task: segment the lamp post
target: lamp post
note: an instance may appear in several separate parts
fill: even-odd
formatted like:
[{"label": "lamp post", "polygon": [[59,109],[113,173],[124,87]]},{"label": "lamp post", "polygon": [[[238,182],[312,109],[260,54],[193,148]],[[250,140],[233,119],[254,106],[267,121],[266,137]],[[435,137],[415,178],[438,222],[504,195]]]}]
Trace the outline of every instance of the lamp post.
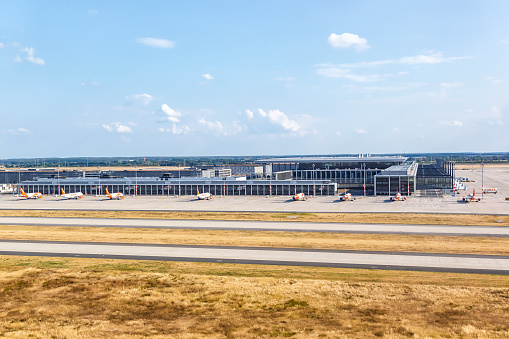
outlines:
[{"label": "lamp post", "polygon": [[315,197],[315,191],[316,193],[315,186],[315,164],[312,164],[313,169],[312,173],[313,187],[313,197]]},{"label": "lamp post", "polygon": [[100,168],[98,165],[98,186],[96,190],[96,196],[100,196],[101,194],[100,189],[101,191],[100,179],[101,175]]},{"label": "lamp post", "polygon": [[137,187],[138,189],[137,180],[137,165],[135,165],[135,186],[134,195],[136,198],[137,194]]},{"label": "lamp post", "polygon": [[484,197],[484,188],[483,173],[483,160],[481,165],[482,173],[482,191],[481,189],[482,195],[482,200]]},{"label": "lamp post", "polygon": [[180,168],[180,164],[178,165],[179,171],[179,184],[178,197],[180,197],[181,191],[181,183]]},{"label": "lamp post", "polygon": [[57,195],[60,195],[61,190],[60,189],[60,183],[59,174],[60,168],[60,164],[59,162],[57,173],[57,182],[58,190]]},{"label": "lamp post", "polygon": [[269,196],[272,197],[272,187],[271,182],[273,170],[272,167],[272,163],[271,165],[271,170],[269,178]]},{"label": "lamp post", "polygon": [[364,162],[363,167],[364,172],[363,170],[364,177],[363,175],[364,179],[363,177],[364,181],[363,185],[364,193],[364,197],[366,197],[366,165]]},{"label": "lamp post", "polygon": [[19,198],[20,190],[20,182],[21,184],[20,177],[20,173],[21,169],[20,168],[20,164],[18,164],[18,188],[17,193]]}]

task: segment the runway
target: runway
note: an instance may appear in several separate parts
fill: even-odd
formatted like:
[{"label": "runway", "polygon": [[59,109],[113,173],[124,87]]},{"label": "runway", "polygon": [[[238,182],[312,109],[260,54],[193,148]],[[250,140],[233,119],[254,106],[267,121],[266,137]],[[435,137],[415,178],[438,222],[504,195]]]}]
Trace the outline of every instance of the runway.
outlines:
[{"label": "runway", "polygon": [[136,244],[102,243],[91,243],[69,242],[5,240],[0,242],[0,255],[101,258],[144,260],[177,261],[253,264],[354,268],[373,269],[468,273],[495,274],[509,275],[509,256],[464,255],[454,254],[432,254],[428,253],[351,251],[295,249],[234,247]]},{"label": "runway", "polygon": [[262,231],[320,232],[341,233],[386,234],[457,236],[504,237],[509,237],[509,227],[503,226],[460,226],[438,225],[412,225],[390,224],[364,224],[330,223],[286,222],[240,221],[186,220],[148,219],[107,219],[85,218],[51,218],[29,217],[0,217],[0,225],[54,226],[81,227],[106,227],[188,229],[227,230]]}]

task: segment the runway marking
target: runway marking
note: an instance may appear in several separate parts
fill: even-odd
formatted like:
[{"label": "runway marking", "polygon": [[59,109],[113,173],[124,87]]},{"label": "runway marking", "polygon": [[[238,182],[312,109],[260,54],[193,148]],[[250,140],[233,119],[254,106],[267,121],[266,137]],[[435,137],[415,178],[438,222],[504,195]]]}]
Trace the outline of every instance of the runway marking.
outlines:
[{"label": "runway marking", "polygon": [[346,201],[345,201],[341,203],[335,208],[333,209],[336,210],[340,207],[346,203]]},{"label": "runway marking", "polygon": [[477,205],[474,201],[473,204],[481,213],[482,211]]},{"label": "runway marking", "polygon": [[[287,202],[287,204],[297,203],[298,202],[296,199],[295,201]],[[287,207],[286,206],[285,204],[284,206],[282,206],[276,209],[278,209],[279,210],[283,208],[283,207]]]},{"label": "runway marking", "polygon": [[396,201],[396,205],[394,206],[393,210],[396,210],[396,208],[399,202],[399,201],[400,200]]}]

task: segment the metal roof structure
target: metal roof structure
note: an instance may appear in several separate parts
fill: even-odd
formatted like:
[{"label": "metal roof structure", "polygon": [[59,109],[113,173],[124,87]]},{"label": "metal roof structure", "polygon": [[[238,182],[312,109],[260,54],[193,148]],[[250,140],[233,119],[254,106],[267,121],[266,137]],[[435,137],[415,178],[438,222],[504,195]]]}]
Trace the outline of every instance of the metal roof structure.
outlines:
[{"label": "metal roof structure", "polygon": [[378,174],[377,173],[377,177],[386,176],[415,176],[416,172],[417,172],[418,164],[415,162],[411,164],[395,165],[394,165],[382,171]]},{"label": "metal roof structure", "polygon": [[380,156],[360,155],[356,157],[294,157],[276,158],[272,158],[257,160],[257,162],[264,163],[313,163],[317,164],[322,163],[381,163],[385,162],[398,163],[402,163],[406,161],[409,157],[397,156]]}]

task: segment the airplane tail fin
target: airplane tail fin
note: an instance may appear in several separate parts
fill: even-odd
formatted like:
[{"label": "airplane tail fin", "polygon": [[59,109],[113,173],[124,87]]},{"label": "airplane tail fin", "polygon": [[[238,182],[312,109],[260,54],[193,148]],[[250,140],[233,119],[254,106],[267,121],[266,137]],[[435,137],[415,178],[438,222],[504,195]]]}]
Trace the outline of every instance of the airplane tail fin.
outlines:
[{"label": "airplane tail fin", "polygon": [[20,192],[22,196],[27,197],[27,195],[24,191],[23,188],[20,187]]},{"label": "airplane tail fin", "polygon": [[65,192],[63,188],[61,188],[61,191],[62,195],[65,195]]},{"label": "airplane tail fin", "polygon": [[198,187],[197,188],[197,195],[201,194],[200,193]]},{"label": "airplane tail fin", "polygon": [[110,194],[106,186],[105,189],[106,195],[108,195],[109,197]]}]

